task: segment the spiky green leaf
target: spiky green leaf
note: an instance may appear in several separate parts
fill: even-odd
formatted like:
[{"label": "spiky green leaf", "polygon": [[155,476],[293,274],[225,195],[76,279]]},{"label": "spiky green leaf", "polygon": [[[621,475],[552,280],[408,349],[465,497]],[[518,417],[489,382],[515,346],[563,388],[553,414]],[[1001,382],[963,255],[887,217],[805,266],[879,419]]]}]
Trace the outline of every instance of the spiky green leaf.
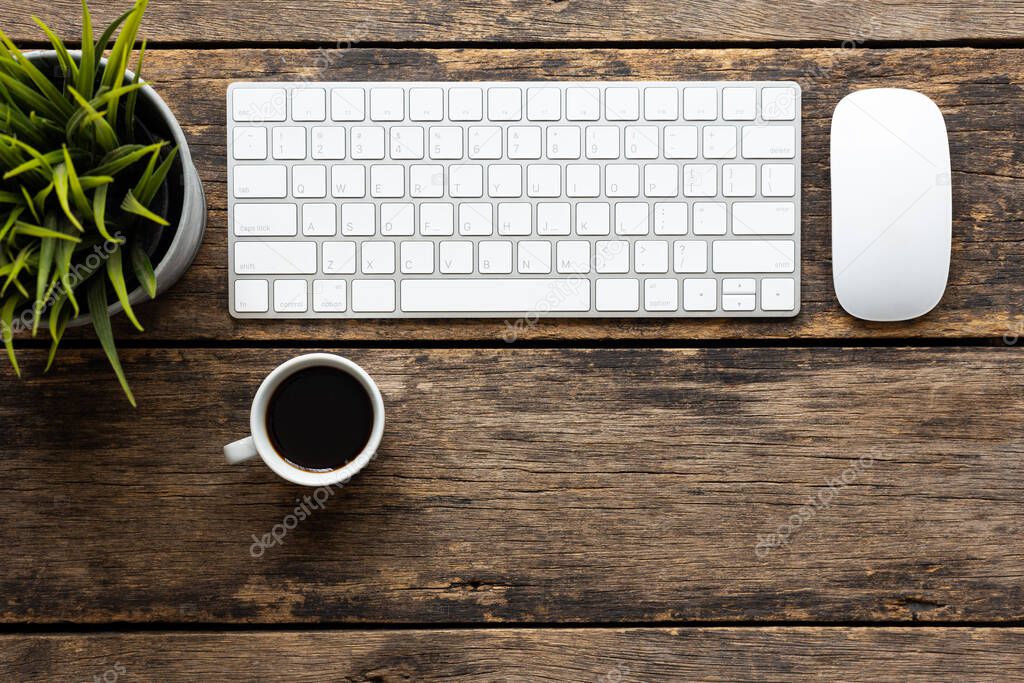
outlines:
[{"label": "spiky green leaf", "polygon": [[128,384],[116,349],[107,306],[106,291],[106,280],[102,278],[94,278],[88,285],[87,301],[92,323],[104,351],[120,383],[123,390],[132,406],[136,406],[135,398]]}]

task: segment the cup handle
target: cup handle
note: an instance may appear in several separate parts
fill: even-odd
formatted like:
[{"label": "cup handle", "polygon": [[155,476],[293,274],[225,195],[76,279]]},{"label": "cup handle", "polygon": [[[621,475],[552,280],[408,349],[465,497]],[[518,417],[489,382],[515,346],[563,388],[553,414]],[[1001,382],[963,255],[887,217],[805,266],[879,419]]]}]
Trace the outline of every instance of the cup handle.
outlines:
[{"label": "cup handle", "polygon": [[238,464],[259,455],[253,437],[249,436],[224,446],[223,451],[226,458],[229,464]]}]

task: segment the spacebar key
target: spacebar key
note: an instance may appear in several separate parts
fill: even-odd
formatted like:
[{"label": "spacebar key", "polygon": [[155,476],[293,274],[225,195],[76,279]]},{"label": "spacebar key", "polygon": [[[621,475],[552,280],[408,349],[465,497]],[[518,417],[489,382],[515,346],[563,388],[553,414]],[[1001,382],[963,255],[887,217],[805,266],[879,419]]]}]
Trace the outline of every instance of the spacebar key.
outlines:
[{"label": "spacebar key", "polygon": [[477,312],[525,312],[570,311],[581,312],[590,310],[590,280],[576,279],[422,279],[404,280],[401,284],[401,308],[403,312],[432,312],[436,313]]}]

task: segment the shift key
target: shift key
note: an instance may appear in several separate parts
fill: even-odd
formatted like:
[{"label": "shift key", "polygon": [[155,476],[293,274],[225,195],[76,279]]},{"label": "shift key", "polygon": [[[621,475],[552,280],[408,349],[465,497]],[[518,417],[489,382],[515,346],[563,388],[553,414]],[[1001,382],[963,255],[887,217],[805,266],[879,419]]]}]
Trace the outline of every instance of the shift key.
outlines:
[{"label": "shift key", "polygon": [[317,250],[315,242],[276,241],[246,241],[234,243],[234,270],[236,274],[315,274],[317,266]]},{"label": "shift key", "polygon": [[717,273],[792,273],[795,268],[795,242],[787,240],[743,240],[741,241],[714,241],[713,246],[713,271]]}]

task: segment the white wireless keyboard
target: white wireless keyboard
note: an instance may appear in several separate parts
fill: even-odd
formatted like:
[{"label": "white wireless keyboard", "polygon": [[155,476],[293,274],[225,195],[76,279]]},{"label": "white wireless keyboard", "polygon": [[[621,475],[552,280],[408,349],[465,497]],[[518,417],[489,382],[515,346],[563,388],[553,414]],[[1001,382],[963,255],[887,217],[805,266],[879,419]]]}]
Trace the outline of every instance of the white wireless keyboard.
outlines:
[{"label": "white wireless keyboard", "polygon": [[529,314],[568,317],[685,317],[794,316],[800,306],[800,87],[792,82],[459,82],[233,83],[227,93],[230,312],[238,318],[316,318],[503,317]]}]

